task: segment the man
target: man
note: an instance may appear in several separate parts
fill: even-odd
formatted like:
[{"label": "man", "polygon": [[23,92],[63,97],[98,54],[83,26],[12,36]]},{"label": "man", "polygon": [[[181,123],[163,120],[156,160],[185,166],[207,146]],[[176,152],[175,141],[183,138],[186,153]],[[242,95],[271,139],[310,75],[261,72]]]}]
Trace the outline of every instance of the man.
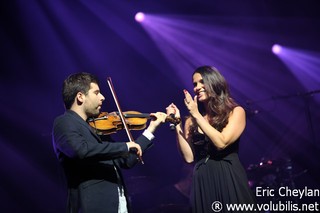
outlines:
[{"label": "man", "polygon": [[112,142],[110,138],[108,142],[101,139],[87,122],[87,119],[97,116],[100,112],[101,106],[105,98],[100,92],[97,78],[91,74],[87,73],[76,73],[68,77],[63,84],[63,99],[66,110],[64,114],[57,117],[54,122],[53,127],[53,144],[55,152],[64,170],[66,176],[68,188],[68,195],[67,212],[72,213],[85,213],[128,212],[127,201],[120,168],[132,168],[138,161],[138,157],[141,157],[143,152],[152,146],[153,133],[160,124],[165,122],[166,114],[161,112],[152,114],[155,118],[149,125],[142,135],[133,142]]}]

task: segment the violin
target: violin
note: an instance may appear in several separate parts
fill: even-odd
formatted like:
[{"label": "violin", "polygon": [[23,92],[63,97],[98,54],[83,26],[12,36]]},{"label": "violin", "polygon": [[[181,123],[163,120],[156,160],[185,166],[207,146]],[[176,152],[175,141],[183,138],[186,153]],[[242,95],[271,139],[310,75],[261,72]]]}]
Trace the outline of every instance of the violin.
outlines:
[{"label": "violin", "polygon": [[[113,98],[115,102],[119,113],[118,112],[118,116],[114,115],[113,119],[105,119],[109,117],[106,114],[106,117],[101,121],[106,120],[112,120],[106,123],[109,124],[109,128],[105,128],[108,130],[113,129],[113,132],[121,127],[121,125],[123,126],[126,131],[128,138],[130,141],[134,141],[134,139],[130,131],[129,126],[129,119],[133,120],[131,119],[133,118],[125,118],[125,116],[120,107],[119,102],[115,93],[115,90],[110,76],[109,78],[108,76],[107,81],[108,85],[112,94]],[[146,119],[152,117],[149,115],[144,117],[145,120],[142,119],[144,122],[140,123],[139,128],[145,127]],[[139,157],[138,155],[138,160],[143,164],[144,164],[141,154]],[[115,117],[117,122],[114,122],[114,119]],[[140,121],[141,117],[139,118],[138,116],[138,118]],[[94,122],[93,124],[95,124],[95,119]],[[97,131],[99,130],[96,127]],[[137,116],[135,117],[137,120]],[[121,124],[120,122],[121,120]]]},{"label": "violin", "polygon": [[[89,117],[88,122],[90,126],[96,129],[98,135],[107,135],[115,133],[120,130],[124,129],[125,127],[121,119],[119,112],[102,112],[95,118],[90,118]],[[146,113],[141,113],[137,111],[125,111],[127,112],[122,112],[123,116],[124,116],[127,127],[131,130],[142,130],[146,128],[146,124],[148,119],[155,119],[155,116],[151,116],[150,114]],[[175,125],[179,124],[181,122],[181,118],[174,118],[170,116],[167,116],[165,121],[171,123]]]}]

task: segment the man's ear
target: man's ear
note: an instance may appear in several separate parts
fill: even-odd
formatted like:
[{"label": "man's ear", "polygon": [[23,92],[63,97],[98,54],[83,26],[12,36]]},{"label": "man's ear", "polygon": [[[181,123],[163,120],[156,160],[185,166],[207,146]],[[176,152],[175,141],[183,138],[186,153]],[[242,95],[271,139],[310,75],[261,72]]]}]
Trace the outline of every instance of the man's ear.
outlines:
[{"label": "man's ear", "polygon": [[83,93],[79,92],[78,92],[76,96],[77,105],[82,105],[82,104],[84,101],[85,95]]}]

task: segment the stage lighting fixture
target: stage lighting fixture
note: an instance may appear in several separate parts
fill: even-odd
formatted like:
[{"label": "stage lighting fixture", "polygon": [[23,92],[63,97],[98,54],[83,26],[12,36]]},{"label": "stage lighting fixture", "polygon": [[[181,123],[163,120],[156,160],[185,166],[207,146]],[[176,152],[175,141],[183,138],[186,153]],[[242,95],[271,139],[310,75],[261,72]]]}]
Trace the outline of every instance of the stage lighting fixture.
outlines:
[{"label": "stage lighting fixture", "polygon": [[279,54],[281,51],[282,47],[280,45],[276,44],[275,43],[272,47],[272,52],[275,54]]},{"label": "stage lighting fixture", "polygon": [[137,22],[142,22],[143,21],[145,17],[144,13],[140,12],[138,12],[137,14],[136,12],[135,19]]}]

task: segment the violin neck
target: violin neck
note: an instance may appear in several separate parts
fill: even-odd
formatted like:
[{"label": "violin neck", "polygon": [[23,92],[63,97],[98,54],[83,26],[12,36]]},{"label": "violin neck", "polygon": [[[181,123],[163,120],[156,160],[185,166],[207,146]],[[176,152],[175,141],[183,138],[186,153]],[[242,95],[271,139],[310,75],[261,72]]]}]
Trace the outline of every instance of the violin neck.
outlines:
[{"label": "violin neck", "polygon": [[133,113],[126,113],[124,112],[123,114],[125,118],[150,118],[150,114],[146,113],[141,113],[137,114]]}]

